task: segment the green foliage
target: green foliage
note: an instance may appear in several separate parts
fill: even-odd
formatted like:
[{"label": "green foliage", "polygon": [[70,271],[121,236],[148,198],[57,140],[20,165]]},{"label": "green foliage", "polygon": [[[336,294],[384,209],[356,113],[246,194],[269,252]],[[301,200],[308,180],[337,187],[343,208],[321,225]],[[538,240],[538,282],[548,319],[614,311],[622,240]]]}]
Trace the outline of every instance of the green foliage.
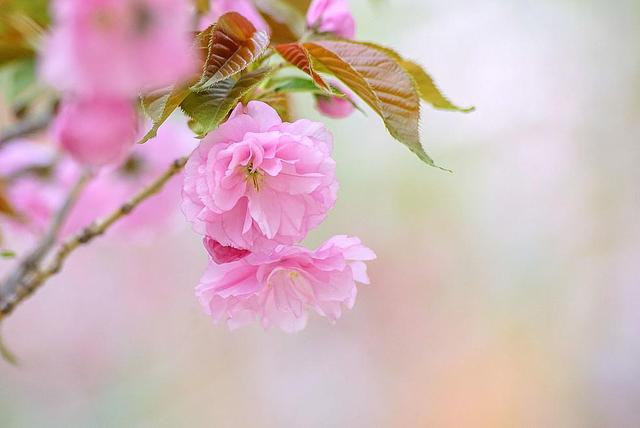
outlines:
[{"label": "green foliage", "polygon": [[230,77],[202,91],[189,93],[179,107],[191,118],[189,124],[191,128],[199,137],[203,137],[225,120],[229,113],[247,93],[258,87],[267,77],[271,70],[267,68],[262,68],[254,71],[243,73],[238,77]]},{"label": "green foliage", "polygon": [[171,115],[180,105],[190,93],[189,88],[184,87],[174,87],[167,90],[152,94],[142,98],[142,106],[143,110],[152,121],[153,126],[138,143],[142,144],[155,137],[159,128]]},{"label": "green foliage", "polygon": [[48,0],[0,0],[0,66],[13,61],[28,58],[33,58],[35,55],[35,48],[39,40],[43,30],[49,23],[50,19],[48,15]]}]

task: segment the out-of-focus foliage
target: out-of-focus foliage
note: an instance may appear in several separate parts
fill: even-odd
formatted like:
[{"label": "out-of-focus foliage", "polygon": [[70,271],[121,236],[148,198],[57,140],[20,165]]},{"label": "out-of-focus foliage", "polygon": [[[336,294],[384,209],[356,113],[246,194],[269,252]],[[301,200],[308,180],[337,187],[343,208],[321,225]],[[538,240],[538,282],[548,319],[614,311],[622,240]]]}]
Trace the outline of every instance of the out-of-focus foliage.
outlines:
[{"label": "out-of-focus foliage", "polygon": [[19,59],[30,58],[34,56],[36,51],[36,46],[43,28],[49,24],[48,7],[48,0],[0,0],[0,65]]}]

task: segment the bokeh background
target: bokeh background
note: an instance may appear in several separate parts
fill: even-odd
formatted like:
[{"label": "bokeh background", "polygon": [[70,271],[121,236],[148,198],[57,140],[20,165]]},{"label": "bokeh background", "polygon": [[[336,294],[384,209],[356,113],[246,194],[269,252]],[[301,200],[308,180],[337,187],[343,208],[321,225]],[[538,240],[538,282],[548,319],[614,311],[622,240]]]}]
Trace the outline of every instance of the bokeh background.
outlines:
[{"label": "bokeh background", "polygon": [[[233,332],[209,322],[193,297],[193,289],[207,262],[199,239],[183,221],[143,242],[106,239],[75,254],[66,270],[15,312],[3,326],[3,337],[20,359],[17,369],[0,362],[0,427],[312,427],[640,427],[640,231],[638,217],[640,205],[640,4],[635,0],[504,0],[500,1],[352,0],[361,38],[379,41],[422,63],[456,103],[478,106],[473,114],[437,112],[425,107],[422,135],[429,154],[455,174],[425,167],[403,147],[393,142],[373,114],[327,123],[334,132],[341,190],[336,210],[308,240],[311,246],[336,233],[358,234],[380,257],[369,265],[373,286],[362,288],[356,306],[335,325],[313,316],[306,330],[294,336],[253,326]],[[299,115],[320,119],[309,101],[302,98],[296,101]]]}]

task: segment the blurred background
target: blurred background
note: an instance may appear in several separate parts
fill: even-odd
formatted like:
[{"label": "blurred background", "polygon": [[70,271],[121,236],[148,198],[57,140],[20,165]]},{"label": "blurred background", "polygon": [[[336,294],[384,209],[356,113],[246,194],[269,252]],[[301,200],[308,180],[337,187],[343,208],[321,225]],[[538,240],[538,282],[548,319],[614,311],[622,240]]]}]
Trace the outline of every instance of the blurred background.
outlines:
[{"label": "blurred background", "polygon": [[335,154],[341,186],[337,208],[307,242],[312,246],[337,233],[356,234],[379,254],[370,265],[371,286],[361,288],[356,306],[335,325],[313,315],[305,331],[293,336],[252,326],[233,332],[211,323],[192,295],[207,260],[199,238],[183,220],[146,240],[130,242],[108,238],[74,254],[66,269],[20,308],[3,325],[4,339],[21,360],[17,369],[0,361],[0,427],[312,427],[635,427],[640,425],[640,228],[638,222],[640,168],[640,4],[635,0],[443,1],[427,0],[352,1],[360,39],[383,42],[424,65],[455,103],[478,106],[473,114],[437,112],[425,106],[422,135],[428,152],[453,175],[423,166],[409,151],[392,140],[372,113],[337,122],[320,117],[307,98],[296,99],[297,115],[326,121],[336,136]]}]

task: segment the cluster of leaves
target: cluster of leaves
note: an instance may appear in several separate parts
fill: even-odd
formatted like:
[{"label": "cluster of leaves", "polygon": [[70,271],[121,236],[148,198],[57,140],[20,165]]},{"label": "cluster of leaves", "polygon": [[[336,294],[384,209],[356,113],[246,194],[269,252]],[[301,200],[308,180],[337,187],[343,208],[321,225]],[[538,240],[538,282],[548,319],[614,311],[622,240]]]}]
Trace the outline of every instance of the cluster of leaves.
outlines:
[{"label": "cluster of leaves", "polygon": [[[458,107],[446,98],[423,68],[414,62],[407,60],[393,50],[376,44],[342,39],[324,34],[310,34],[301,36],[295,26],[278,21],[268,11],[262,14],[273,26],[272,38],[257,29],[245,18],[239,14],[232,12],[224,15],[210,27],[197,34],[195,43],[201,54],[202,62],[201,74],[187,84],[148,95],[142,99],[143,108],[153,122],[153,127],[142,140],[141,144],[154,137],[161,124],[179,107],[190,119],[190,127],[201,138],[221,124],[238,102],[256,99],[269,103],[285,117],[289,117],[287,93],[302,92],[335,96],[343,96],[327,79],[335,79],[340,81],[381,117],[390,134],[406,146],[428,165],[437,166],[421,145],[419,134],[420,100],[424,101],[439,109],[467,112],[473,110]],[[308,4],[305,0],[289,0],[289,11],[299,15]],[[301,71],[302,75],[288,74],[284,76],[277,75],[280,70],[287,67]],[[282,58],[273,65],[271,59],[276,55]]]}]

